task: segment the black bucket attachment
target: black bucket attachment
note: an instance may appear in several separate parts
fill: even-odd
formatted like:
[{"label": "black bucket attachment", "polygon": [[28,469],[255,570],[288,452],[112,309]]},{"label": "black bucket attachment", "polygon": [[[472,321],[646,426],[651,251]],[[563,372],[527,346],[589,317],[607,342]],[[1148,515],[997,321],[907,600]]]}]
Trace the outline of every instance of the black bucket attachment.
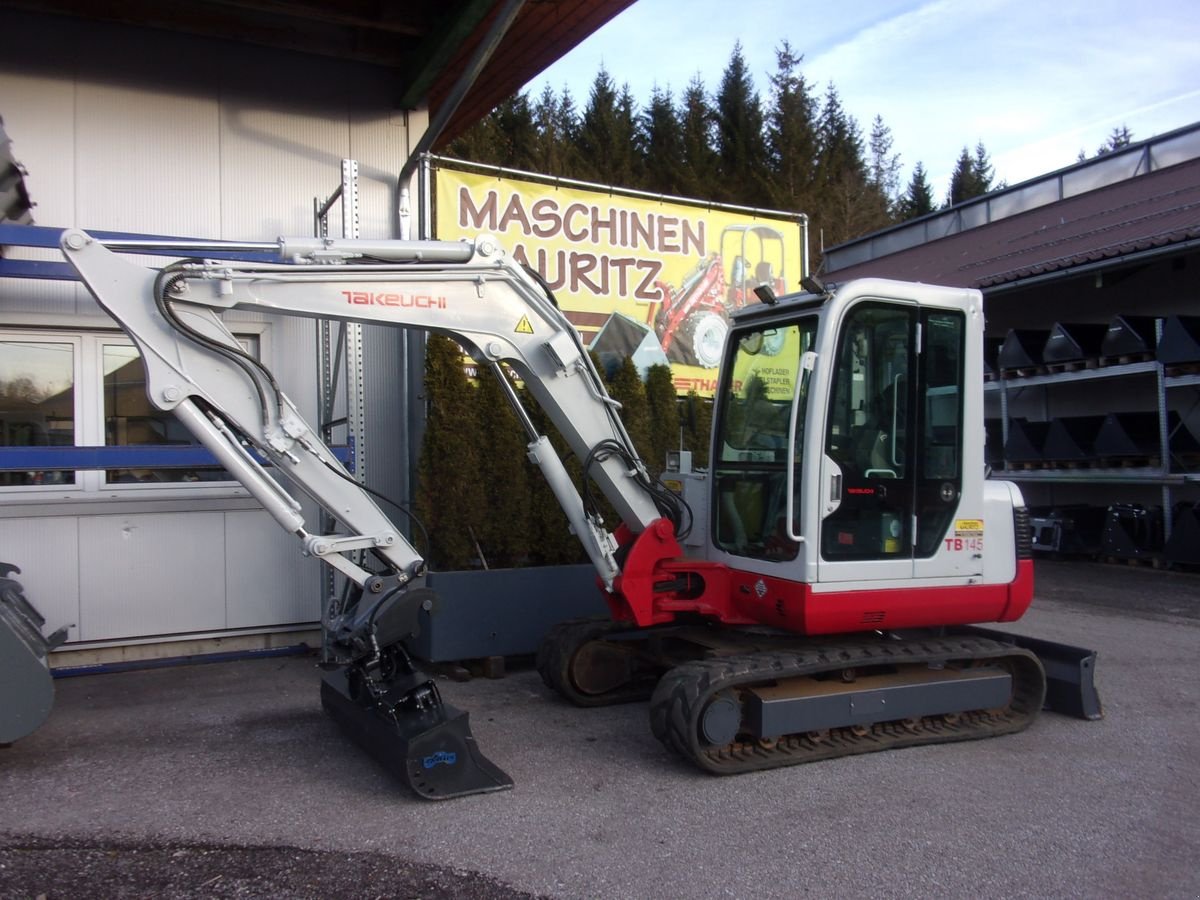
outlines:
[{"label": "black bucket attachment", "polygon": [[1157,359],[1165,366],[1189,366],[1200,363],[1200,317],[1192,316],[1171,316],[1164,319],[1162,335],[1157,344]]},{"label": "black bucket attachment", "polygon": [[1101,361],[1105,364],[1116,364],[1127,362],[1145,361],[1154,357],[1156,345],[1156,318],[1148,316],[1134,316],[1118,315],[1110,321],[1106,334],[1101,344]]},{"label": "black bucket attachment", "polygon": [[1183,503],[1175,506],[1172,531],[1164,546],[1164,557],[1168,563],[1192,566],[1200,566],[1200,504]]},{"label": "black bucket attachment", "polygon": [[1155,558],[1162,549],[1163,541],[1163,529],[1162,512],[1159,507],[1147,507],[1137,504],[1113,504],[1108,509],[1100,553],[1113,558],[1139,560]]},{"label": "black bucket attachment", "polygon": [[1004,338],[985,337],[984,344],[984,378],[989,381],[993,380],[999,376],[998,358],[1000,350],[1004,342]]},{"label": "black bucket attachment", "polygon": [[1003,421],[999,418],[985,418],[985,463],[989,466],[997,469],[1003,466],[1004,458]]},{"label": "black bucket attachment", "polygon": [[1044,458],[1042,449],[1050,424],[1046,422],[1036,422],[1023,419],[1012,419],[1009,423],[1008,439],[1004,445],[1003,455],[1006,463],[1013,464],[1041,463]]},{"label": "black bucket attachment", "polygon": [[1002,375],[1032,374],[1032,370],[1042,365],[1042,353],[1049,336],[1049,330],[1011,329],[1007,334],[998,352],[997,365]]},{"label": "black bucket attachment", "polygon": [[1066,505],[1031,515],[1030,522],[1033,533],[1033,551],[1037,552],[1070,555],[1094,555],[1099,552],[1107,514],[1107,508],[1082,505]]},{"label": "black bucket attachment", "polygon": [[1042,362],[1049,366],[1076,363],[1085,363],[1098,360],[1101,354],[1101,345],[1108,329],[1107,324],[1083,323],[1057,323],[1052,327],[1042,352]]},{"label": "black bucket attachment", "polygon": [[1094,679],[1097,656],[1096,651],[1041,639],[1012,634],[996,630],[963,625],[951,630],[955,633],[974,635],[1013,645],[1033,652],[1042,664],[1047,680],[1047,689],[1044,708],[1066,715],[1089,720],[1103,719],[1103,711]]},{"label": "black bucket attachment", "polygon": [[1075,416],[1073,417],[1058,417],[1051,419],[1042,443],[1042,458],[1049,463],[1079,463],[1090,459],[1094,453],[1094,444],[1096,436],[1104,422],[1104,416]]},{"label": "black bucket attachment", "polygon": [[441,702],[431,682],[425,694],[428,702],[422,706],[374,702],[368,697],[357,698],[351,687],[352,668],[340,667],[323,675],[321,694],[323,708],[357,744],[423,799],[439,800],[509,789],[514,785],[512,779],[481,753],[470,730],[468,713]]},{"label": "black bucket attachment", "polygon": [[7,576],[20,571],[17,567],[0,562],[0,745],[8,744],[26,736],[40,726],[49,715],[54,699],[53,682],[48,663],[48,652],[66,639],[67,628],[61,628],[48,638],[41,633],[45,620],[25,597],[20,583]]},{"label": "black bucket attachment", "polygon": [[593,339],[590,348],[599,358],[606,374],[610,377],[618,369],[626,358],[632,358],[640,372],[652,365],[669,365],[669,360],[653,329],[644,323],[620,313],[612,313]]}]

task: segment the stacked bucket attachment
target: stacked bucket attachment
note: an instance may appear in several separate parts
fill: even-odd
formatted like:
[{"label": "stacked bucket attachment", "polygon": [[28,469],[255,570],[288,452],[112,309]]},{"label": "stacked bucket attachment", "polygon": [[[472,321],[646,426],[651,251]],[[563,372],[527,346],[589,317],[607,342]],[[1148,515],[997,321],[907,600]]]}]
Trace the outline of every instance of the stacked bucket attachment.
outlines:
[{"label": "stacked bucket attachment", "polygon": [[1006,336],[998,351],[997,366],[1002,376],[1032,374],[1043,365],[1042,353],[1049,336],[1049,330],[1011,329]]},{"label": "stacked bucket attachment", "polygon": [[1157,345],[1157,358],[1165,367],[1185,367],[1190,368],[1200,365],[1200,317],[1192,316],[1171,316],[1164,319],[1162,335]]},{"label": "stacked bucket attachment", "polygon": [[406,642],[418,636],[418,612],[436,602],[433,591],[416,582],[406,589],[395,577],[375,576],[344,607],[332,606],[325,619],[324,673],[321,690],[323,708],[345,733],[397,778],[424,799],[439,800],[512,788],[512,779],[481,753],[471,732],[468,714],[442,701],[435,681],[419,668],[406,649]]},{"label": "stacked bucket attachment", "polygon": [[1004,445],[1004,458],[1009,464],[1026,465],[1041,464],[1044,459],[1042,450],[1050,423],[1018,419],[1012,419],[1009,423],[1008,438]]},{"label": "stacked bucket attachment", "polygon": [[49,715],[54,699],[53,682],[48,663],[48,653],[66,640],[67,633],[66,625],[47,638],[41,633],[46,621],[25,597],[21,584],[10,576],[21,571],[15,566],[0,562],[0,745],[9,744],[28,735],[43,723]]},{"label": "stacked bucket attachment", "polygon": [[1055,507],[1032,514],[1030,520],[1033,536],[1032,549],[1037,553],[1082,556],[1093,556],[1099,554],[1107,515],[1106,507],[1079,504]]},{"label": "stacked bucket attachment", "polygon": [[1136,504],[1114,504],[1108,507],[1100,554],[1116,559],[1152,561],[1159,556],[1163,548],[1163,520],[1161,508]]},{"label": "stacked bucket attachment", "polygon": [[1156,345],[1156,318],[1147,316],[1130,316],[1120,315],[1113,318],[1110,322],[1100,350],[1100,360],[1102,364],[1107,365],[1144,361],[1154,358]]},{"label": "stacked bucket attachment", "polygon": [[1103,324],[1085,323],[1056,323],[1050,331],[1042,351],[1042,361],[1048,368],[1065,367],[1074,364],[1084,364],[1098,359],[1101,354],[1101,345],[1107,334],[1108,326]]},{"label": "stacked bucket attachment", "polygon": [[1173,524],[1170,536],[1165,543],[1163,549],[1163,557],[1168,563],[1195,567],[1200,565],[1200,504],[1188,503],[1180,503],[1173,509]]}]

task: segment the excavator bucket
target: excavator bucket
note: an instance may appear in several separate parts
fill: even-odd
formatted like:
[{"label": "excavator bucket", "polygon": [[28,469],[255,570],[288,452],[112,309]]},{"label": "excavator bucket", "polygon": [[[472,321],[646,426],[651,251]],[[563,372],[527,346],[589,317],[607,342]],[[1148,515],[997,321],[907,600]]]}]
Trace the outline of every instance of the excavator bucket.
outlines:
[{"label": "excavator bucket", "polygon": [[0,745],[8,744],[26,736],[42,724],[49,715],[54,699],[53,682],[47,660],[49,651],[66,639],[66,627],[47,638],[41,633],[45,620],[25,597],[21,584],[8,576],[21,572],[16,566],[0,562]]},{"label": "excavator bucket", "polygon": [[514,785],[512,779],[482,754],[470,730],[468,714],[440,701],[424,709],[396,707],[390,710],[355,697],[351,688],[348,668],[341,667],[323,675],[321,691],[323,707],[350,738],[423,799],[439,800],[509,789]]}]

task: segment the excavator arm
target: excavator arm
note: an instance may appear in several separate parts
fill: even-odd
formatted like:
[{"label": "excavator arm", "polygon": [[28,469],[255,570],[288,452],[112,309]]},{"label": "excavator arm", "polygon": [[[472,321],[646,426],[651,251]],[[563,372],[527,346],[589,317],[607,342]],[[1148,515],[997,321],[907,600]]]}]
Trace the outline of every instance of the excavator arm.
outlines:
[{"label": "excavator arm", "polygon": [[[653,566],[653,559],[680,555],[673,535],[683,514],[648,475],[580,339],[543,285],[513,261],[489,235],[467,242],[288,239],[256,245],[203,244],[155,245],[153,249],[202,254],[234,249],[278,252],[281,262],[237,262],[187,258],[157,270],[142,268],[113,251],[146,249],[146,245],[105,243],[74,229],[63,234],[61,249],[95,298],[136,343],[145,364],[149,399],[157,407],[172,413],[309,553],[344,574],[355,587],[344,603],[331,598],[323,616],[324,705],[352,735],[405,779],[422,796],[439,798],[507,787],[512,782],[478,752],[462,714],[440,702],[434,683],[410,660],[404,642],[416,633],[418,610],[431,604],[423,558],[339,462],[263,365],[245,353],[219,317],[222,310],[242,310],[415,328],[450,336],[497,376],[529,437],[528,456],[538,465],[611,596],[623,590],[617,541],[585,504],[547,438],[536,431],[503,371],[505,366],[518,375],[620,515],[624,540],[642,547],[630,555],[639,570]],[[301,504],[266,470],[260,457],[341,524],[339,534],[317,534],[307,523]],[[364,550],[383,562],[389,571],[375,574],[354,559]],[[630,587],[646,590],[646,578],[633,577]],[[649,551],[636,539],[649,531]]]}]

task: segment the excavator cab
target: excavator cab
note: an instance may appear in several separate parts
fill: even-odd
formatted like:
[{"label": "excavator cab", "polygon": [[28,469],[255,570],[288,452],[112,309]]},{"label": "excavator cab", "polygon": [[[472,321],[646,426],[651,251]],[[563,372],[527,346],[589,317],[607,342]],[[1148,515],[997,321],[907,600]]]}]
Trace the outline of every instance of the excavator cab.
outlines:
[{"label": "excavator cab", "polygon": [[[978,300],[967,292],[875,282],[835,296],[756,307],[739,315],[729,343],[716,420],[713,514],[715,560],[808,584],[877,582],[880,587],[905,587],[916,577],[955,578],[961,588],[953,602],[963,604],[962,621],[998,620],[1006,608],[982,610],[969,585],[983,574],[982,533],[985,529],[1003,546],[1013,547],[1013,503],[984,484],[981,440],[982,409],[964,398],[983,395],[976,342],[970,340],[969,317],[978,315]],[[930,606],[926,613],[909,610],[910,625],[945,625],[946,608]],[[1006,613],[1019,615],[1028,601],[1027,591]],[[786,573],[760,563],[792,560]],[[1014,553],[1007,555],[1007,579],[1016,576]],[[856,630],[862,621],[837,620],[843,631]]]}]

